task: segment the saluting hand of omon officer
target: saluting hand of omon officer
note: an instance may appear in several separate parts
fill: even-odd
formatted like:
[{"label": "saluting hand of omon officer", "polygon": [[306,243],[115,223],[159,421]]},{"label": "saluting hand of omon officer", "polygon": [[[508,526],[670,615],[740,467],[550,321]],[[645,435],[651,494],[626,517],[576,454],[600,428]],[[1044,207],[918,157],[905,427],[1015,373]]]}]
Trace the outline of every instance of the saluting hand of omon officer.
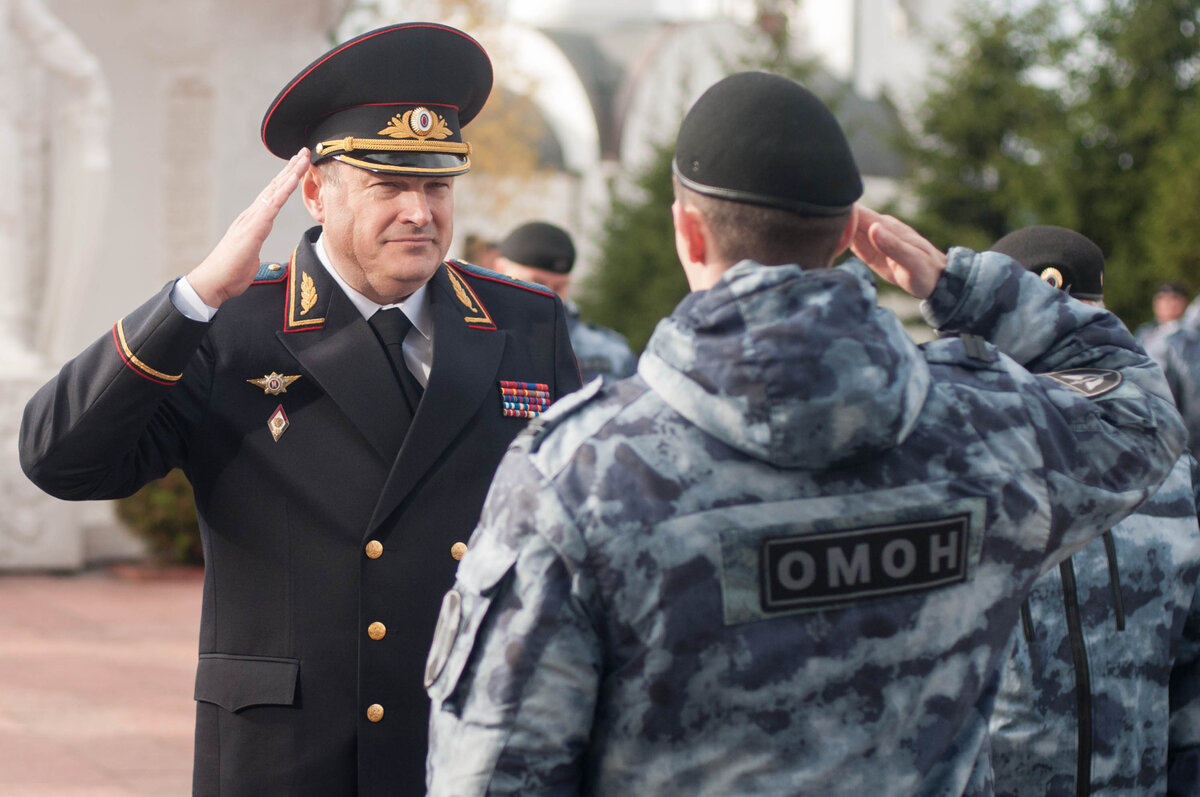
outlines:
[{"label": "saluting hand of omon officer", "polygon": [[917,298],[924,299],[930,296],[946,267],[946,256],[912,228],[895,217],[882,214],[860,205],[857,206],[858,224],[850,245],[853,252],[879,276]]}]

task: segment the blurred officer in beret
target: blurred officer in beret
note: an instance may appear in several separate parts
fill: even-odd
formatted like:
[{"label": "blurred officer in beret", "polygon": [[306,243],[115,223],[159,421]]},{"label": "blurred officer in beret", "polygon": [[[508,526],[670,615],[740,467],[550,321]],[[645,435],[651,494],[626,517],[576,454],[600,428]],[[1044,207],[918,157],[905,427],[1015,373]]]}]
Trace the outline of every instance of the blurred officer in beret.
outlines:
[{"label": "blurred officer in beret", "polygon": [[514,228],[501,243],[493,268],[508,276],[547,287],[556,293],[563,302],[568,314],[568,328],[583,380],[585,384],[598,376],[609,382],[632,375],[636,367],[636,360],[626,339],[616,331],[581,320],[578,307],[568,298],[576,252],[571,236],[560,227],[543,221],[532,221]]},{"label": "blurred officer in beret", "polygon": [[[372,31],[339,45],[305,68],[270,103],[261,127],[267,149],[289,162],[237,219],[203,263],[114,324],[112,331],[66,365],[28,404],[21,432],[21,465],[37,485],[62,499],[115,499],[178,466],[194,486],[206,561],[196,687],[197,712],[194,790],[197,795],[409,795],[423,790],[428,705],[421,676],[437,615],[497,464],[510,441],[543,406],[580,386],[561,301],[551,292],[444,259],[452,237],[455,178],[470,169],[470,150],[460,131],[482,108],[492,86],[492,67],[481,46],[459,30],[415,22]],[[296,188],[315,221],[288,259],[260,264],[260,249],[280,208]]]},{"label": "blurred officer in beret", "polygon": [[[1038,578],[1022,608],[1022,623],[1014,635],[1014,653],[1005,666],[991,726],[996,795],[1124,793],[1157,794],[1200,794],[1200,592],[1200,529],[1197,525],[1196,461],[1185,452],[1157,491],[1133,514]],[[997,241],[990,249],[1010,256],[1054,286],[1083,302],[1102,306],[1103,253],[1095,243],[1077,232],[1054,225],[1020,228]]]},{"label": "blurred officer in beret", "polygon": [[[1112,314],[1070,300],[1003,255],[956,248],[944,255],[902,222],[855,205],[863,188],[845,136],[830,111],[804,87],[777,75],[751,71],[730,76],[704,92],[681,122],[674,159],[676,247],[692,292],[654,331],[634,378],[570,395],[515,442],[501,465],[439,621],[425,676],[431,698],[430,790],[435,795],[573,793],[626,795],[986,793],[989,781],[987,722],[1021,602],[1037,575],[1131,510],[1166,476],[1183,446],[1183,430],[1160,374]],[[917,348],[893,313],[877,306],[871,270],[924,300],[925,318],[948,336]],[[829,268],[848,243],[863,261]]]},{"label": "blurred officer in beret", "polygon": [[1167,323],[1162,334],[1150,337],[1146,342],[1147,352],[1160,360],[1180,412],[1188,428],[1189,434],[1189,447],[1193,455],[1200,459],[1200,317],[1190,306],[1179,321]]},{"label": "blurred officer in beret", "polygon": [[1157,287],[1152,299],[1153,320],[1139,326],[1135,331],[1135,337],[1143,346],[1151,357],[1161,364],[1164,364],[1164,351],[1166,339],[1184,323],[1185,314],[1188,310],[1189,294],[1182,282],[1168,281]]}]

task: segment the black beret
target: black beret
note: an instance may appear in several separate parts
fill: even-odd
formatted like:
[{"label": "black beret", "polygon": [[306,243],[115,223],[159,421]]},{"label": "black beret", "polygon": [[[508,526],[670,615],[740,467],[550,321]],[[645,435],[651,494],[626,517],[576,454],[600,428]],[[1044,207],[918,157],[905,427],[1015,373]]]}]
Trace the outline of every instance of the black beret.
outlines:
[{"label": "black beret", "polygon": [[1053,286],[1063,290],[1075,298],[1095,301],[1103,298],[1104,257],[1099,247],[1084,235],[1062,227],[1052,226],[1031,226],[1009,233],[994,243],[990,250],[1006,254]]},{"label": "black beret", "polygon": [[433,23],[406,23],[373,30],[340,44],[300,71],[271,103],[262,121],[262,138],[269,151],[286,160],[302,147],[310,147],[313,163],[329,157],[367,170],[417,175],[456,175],[470,169],[469,145],[462,141],[461,129],[480,112],[491,90],[493,77],[490,59],[479,44],[460,30]]},{"label": "black beret", "polygon": [[680,126],[672,172],[688,189],[719,198],[783,209],[807,216],[833,216],[846,212],[863,193],[861,178],[845,135],[832,113],[815,95],[790,79],[764,72],[743,72],[728,76],[711,87],[693,104]]},{"label": "black beret", "polygon": [[576,254],[571,238],[567,232],[556,226],[546,222],[535,221],[523,224],[512,230],[500,245],[499,252],[501,256],[521,265],[561,274],[569,273],[573,266]]},{"label": "black beret", "polygon": [[1182,282],[1176,281],[1168,281],[1159,286],[1154,293],[1159,294],[1175,294],[1185,298],[1189,298],[1189,293],[1186,286]]}]

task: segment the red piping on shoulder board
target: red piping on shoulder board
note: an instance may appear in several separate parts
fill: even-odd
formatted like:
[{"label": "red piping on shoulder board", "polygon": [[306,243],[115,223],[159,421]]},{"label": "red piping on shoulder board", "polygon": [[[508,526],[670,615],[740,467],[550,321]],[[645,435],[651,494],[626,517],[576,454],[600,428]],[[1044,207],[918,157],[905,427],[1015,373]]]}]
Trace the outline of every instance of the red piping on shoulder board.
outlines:
[{"label": "red piping on shoulder board", "polygon": [[279,268],[269,276],[261,277],[257,275],[251,284],[253,285],[270,284],[280,282],[287,278],[289,271],[289,266],[285,266],[280,263],[264,263],[260,268],[258,273],[262,274],[267,266],[278,266]]},{"label": "red piping on shoulder board", "polygon": [[465,268],[465,266],[473,266],[473,264],[468,264],[461,261],[448,261],[455,266],[458,271],[467,273],[476,278],[514,287],[550,297],[556,295],[553,290],[539,285],[499,275],[494,277],[480,273],[479,267]]}]

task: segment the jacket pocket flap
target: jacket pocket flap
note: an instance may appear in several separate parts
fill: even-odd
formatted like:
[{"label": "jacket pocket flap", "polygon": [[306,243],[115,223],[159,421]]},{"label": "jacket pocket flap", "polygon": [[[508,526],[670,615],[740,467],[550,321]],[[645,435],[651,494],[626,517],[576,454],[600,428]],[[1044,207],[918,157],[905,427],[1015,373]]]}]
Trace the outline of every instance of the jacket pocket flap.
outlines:
[{"label": "jacket pocket flap", "polygon": [[290,705],[294,704],[299,665],[299,659],[223,654],[201,654],[198,663],[194,700],[215,704],[233,713],[254,705]]},{"label": "jacket pocket flap", "polygon": [[487,557],[476,556],[469,562],[465,559],[459,570],[455,586],[444,598],[426,665],[425,687],[437,710],[442,702],[449,700],[473,650],[477,633],[486,616],[499,585],[515,566],[516,552],[503,550],[489,551]]}]

